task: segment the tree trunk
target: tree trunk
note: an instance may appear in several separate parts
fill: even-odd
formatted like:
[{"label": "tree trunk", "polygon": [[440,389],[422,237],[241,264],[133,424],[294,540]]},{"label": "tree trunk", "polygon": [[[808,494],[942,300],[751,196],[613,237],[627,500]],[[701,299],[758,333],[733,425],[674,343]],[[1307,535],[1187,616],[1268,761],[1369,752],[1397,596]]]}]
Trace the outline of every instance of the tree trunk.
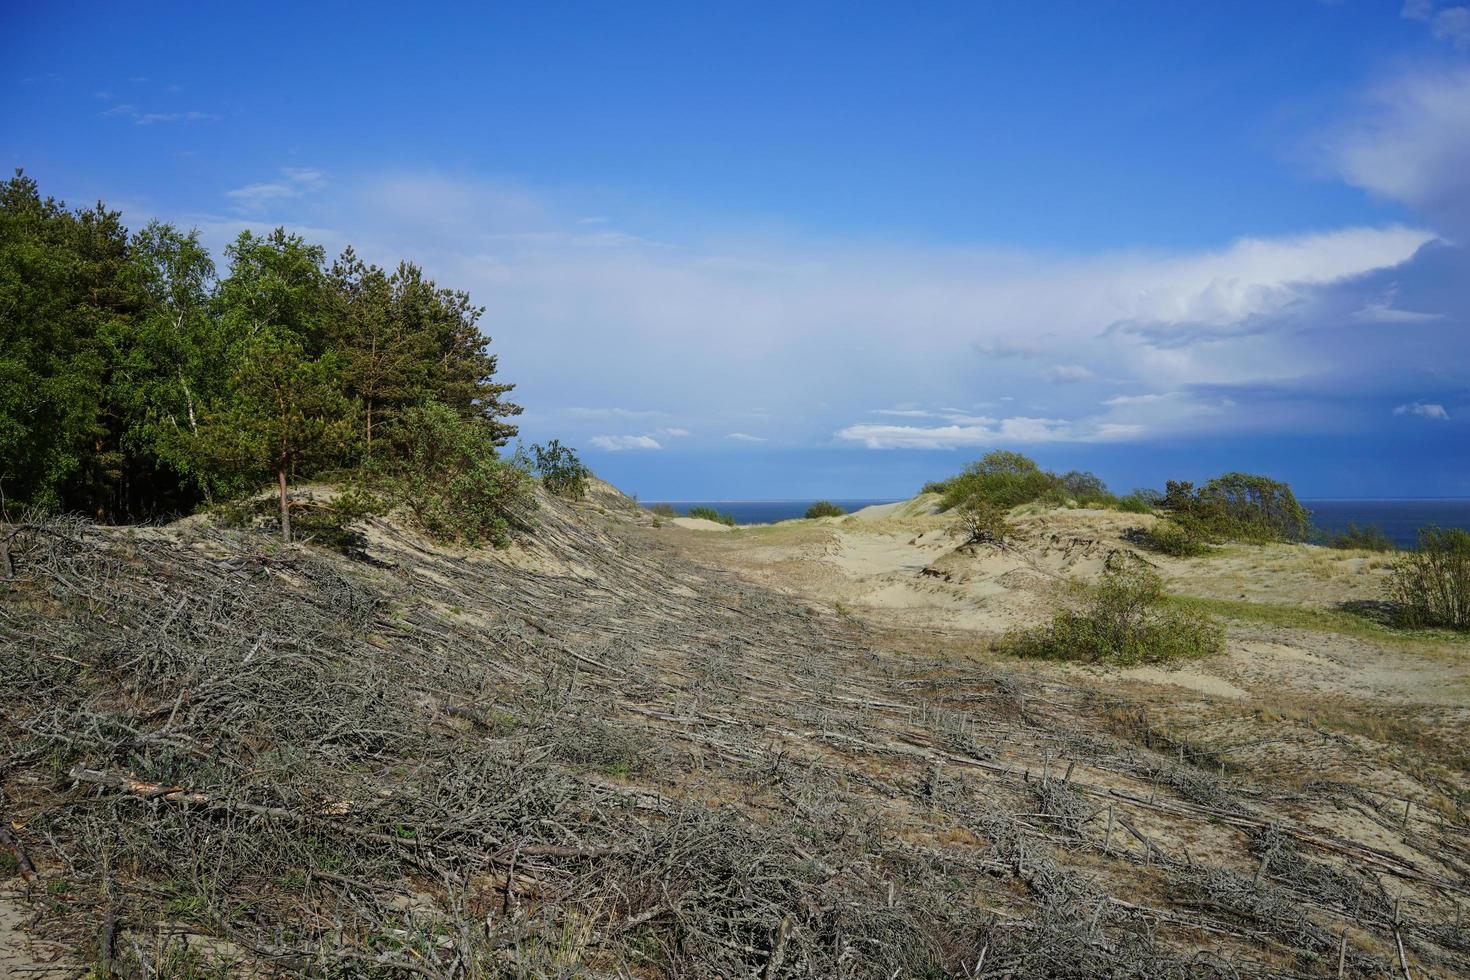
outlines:
[{"label": "tree trunk", "polygon": [[282,542],[289,543],[291,539],[289,508],[287,493],[287,470],[283,467],[278,470],[281,525]]}]

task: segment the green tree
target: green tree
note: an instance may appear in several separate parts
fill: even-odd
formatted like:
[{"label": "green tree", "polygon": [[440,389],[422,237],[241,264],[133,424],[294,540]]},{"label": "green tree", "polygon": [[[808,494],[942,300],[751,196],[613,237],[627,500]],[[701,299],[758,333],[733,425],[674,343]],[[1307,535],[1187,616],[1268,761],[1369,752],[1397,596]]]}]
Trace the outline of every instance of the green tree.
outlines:
[{"label": "green tree", "polygon": [[545,445],[536,444],[531,447],[534,467],[546,489],[553,494],[571,499],[581,499],[586,495],[591,471],[580,459],[574,450],[554,439]]},{"label": "green tree", "polygon": [[0,489],[11,499],[48,508],[82,507],[101,519],[110,517],[108,482],[116,476],[119,460],[116,432],[103,401],[110,366],[98,335],[110,321],[130,315],[132,302],[119,276],[128,261],[127,233],[118,214],[99,205],[89,210],[68,211],[62,202],[40,197],[36,183],[18,170],[12,180],[0,182]]},{"label": "green tree", "polygon": [[247,341],[227,394],[207,416],[195,442],[197,455],[239,486],[247,486],[271,475],[276,478],[283,541],[291,541],[288,483],[294,471],[311,468],[342,456],[355,434],[354,405],[340,391],[339,365],[333,353],[314,359],[307,356],[301,344],[287,329],[262,330]]},{"label": "green tree", "polygon": [[1255,541],[1303,541],[1310,532],[1310,513],[1297,501],[1289,484],[1260,475],[1232,472],[1212,479],[1197,489],[1189,481],[1168,481],[1161,506],[1190,535],[1204,541],[1244,540]]},{"label": "green tree", "polygon": [[441,402],[430,400],[405,410],[387,430],[388,449],[379,464],[384,484],[396,501],[407,506],[424,529],[439,538],[477,543],[485,539],[499,546],[508,543],[511,529],[528,525],[528,513],[534,506],[529,475],[520,468],[498,459],[491,429],[483,419],[463,419]]},{"label": "green tree", "polygon": [[362,403],[362,441],[365,452],[371,456],[376,426],[392,421],[398,411],[429,396],[434,363],[432,338],[401,312],[393,282],[380,268],[363,263],[349,246],[333,265],[330,274],[334,300],[331,341],[335,349],[341,352],[345,392]]},{"label": "green tree", "polygon": [[105,396],[124,460],[124,485],[119,488],[120,507],[129,513],[150,516],[160,510],[186,510],[208,491],[207,474],[199,467],[191,446],[197,437],[203,406],[219,395],[232,372],[210,304],[215,275],[214,263],[195,232],[183,233],[169,225],[153,222],[132,237],[129,264],[122,274],[137,303],[133,317],[112,321],[100,336],[110,369]]}]

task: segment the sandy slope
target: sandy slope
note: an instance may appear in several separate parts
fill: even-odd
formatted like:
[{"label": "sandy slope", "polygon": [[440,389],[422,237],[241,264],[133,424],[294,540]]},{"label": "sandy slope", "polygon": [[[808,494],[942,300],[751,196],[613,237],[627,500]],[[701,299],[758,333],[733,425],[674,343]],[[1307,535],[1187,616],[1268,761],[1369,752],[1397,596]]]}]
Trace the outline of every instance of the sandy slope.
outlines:
[{"label": "sandy slope", "polygon": [[[1353,742],[1353,754],[1372,756],[1372,762],[1342,760],[1340,769],[1377,786],[1399,785],[1403,769],[1432,768],[1435,781],[1470,789],[1464,747],[1470,726],[1470,642],[1447,636],[1413,636],[1381,627],[1347,609],[1382,599],[1390,565],[1385,556],[1302,545],[1230,546],[1202,559],[1174,559],[1137,550],[1127,531],[1151,523],[1152,517],[1097,510],[1058,510],[1012,515],[1022,535],[1008,546],[963,545],[929,497],[867,509],[831,523],[795,522],[687,544],[769,587],[832,605],[840,611],[965,657],[997,658],[993,644],[1007,630],[1039,623],[1051,614],[1066,582],[1094,580],[1111,554],[1131,554],[1152,563],[1176,595],[1191,597],[1228,626],[1225,654],[1180,666],[1106,669],[1046,664],[1023,665],[1029,670],[1140,698],[1218,746],[1272,744],[1261,725],[1285,718],[1303,726],[1302,738],[1319,742],[1327,729]],[[1290,773],[1296,754],[1283,750],[1264,753],[1261,763]],[[1333,753],[1320,747],[1307,751],[1314,766]]]},{"label": "sandy slope", "polygon": [[[1470,953],[1456,926],[1470,911],[1461,702],[1430,703],[1414,670],[1457,674],[1466,647],[1246,618],[1231,622],[1231,652],[1186,673],[1081,671],[1004,660],[988,648],[998,630],[1044,616],[1060,581],[1096,574],[1109,553],[1127,547],[1125,515],[1073,512],[1021,516],[1028,533],[1011,549],[958,547],[941,518],[915,511],[704,534],[654,519],[608,489],[577,505],[544,499],[535,537],[500,553],[439,545],[391,519],[365,522],[361,547],[346,555],[208,527],[105,529],[62,523],[26,538],[0,630],[0,682],[12,711],[0,715],[0,746],[65,745],[64,775],[47,752],[18,753],[1,774],[8,818],[45,882],[26,906],[38,933],[92,958],[101,903],[127,908],[115,948],[125,958],[167,934],[210,944],[215,961],[321,962],[353,976],[368,951],[386,975],[852,976],[974,975],[1038,977],[1321,976],[1344,954],[1349,976],[1392,975],[1403,947],[1414,976],[1465,975]],[[1316,570],[1314,553],[1222,554],[1220,577],[1192,565],[1161,565],[1172,580],[1238,589],[1230,575],[1277,575],[1278,610],[1296,612],[1318,577],[1329,595],[1368,595],[1373,567]],[[1313,676],[1297,697],[1250,668]],[[85,854],[112,855],[99,875]],[[120,650],[142,662],[113,670]],[[210,888],[190,891],[203,864]],[[180,923],[179,907],[209,912]]]}]

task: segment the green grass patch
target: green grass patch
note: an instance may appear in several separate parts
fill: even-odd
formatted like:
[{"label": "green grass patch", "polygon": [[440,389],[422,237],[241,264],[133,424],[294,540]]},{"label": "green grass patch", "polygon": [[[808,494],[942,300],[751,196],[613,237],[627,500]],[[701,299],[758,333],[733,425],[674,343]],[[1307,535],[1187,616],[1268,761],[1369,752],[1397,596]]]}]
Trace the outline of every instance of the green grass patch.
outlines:
[{"label": "green grass patch", "polygon": [[1344,635],[1375,641],[1387,641],[1416,647],[1453,649],[1462,653],[1470,649],[1470,637],[1451,630],[1406,629],[1391,625],[1376,610],[1380,604],[1363,603],[1353,607],[1323,608],[1197,596],[1171,595],[1164,601],[1178,609],[1246,622]]}]

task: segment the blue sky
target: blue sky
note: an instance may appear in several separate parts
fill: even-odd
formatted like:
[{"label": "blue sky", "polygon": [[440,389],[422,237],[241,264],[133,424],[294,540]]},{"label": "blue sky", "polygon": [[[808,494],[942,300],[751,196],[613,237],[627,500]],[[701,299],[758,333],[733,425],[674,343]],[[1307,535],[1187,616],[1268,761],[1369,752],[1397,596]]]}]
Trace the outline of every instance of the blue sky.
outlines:
[{"label": "blue sky", "polygon": [[1058,468],[1091,467],[1118,489],[1242,468],[1290,479],[1307,496],[1470,493],[1470,251],[1470,90],[1470,8],[1455,3],[1277,0],[1255,3],[858,3],[402,5],[29,4],[0,14],[0,165],[25,167],[47,191],[78,205],[100,197],[139,225],[152,216],[199,228],[217,249],[241,228],[284,224],[335,250],[348,243],[383,264],[407,256],[483,304],[505,378],[517,383],[529,440],[556,436],[581,448],[598,472],[645,498],[899,497],[992,447],[1021,449]]}]

